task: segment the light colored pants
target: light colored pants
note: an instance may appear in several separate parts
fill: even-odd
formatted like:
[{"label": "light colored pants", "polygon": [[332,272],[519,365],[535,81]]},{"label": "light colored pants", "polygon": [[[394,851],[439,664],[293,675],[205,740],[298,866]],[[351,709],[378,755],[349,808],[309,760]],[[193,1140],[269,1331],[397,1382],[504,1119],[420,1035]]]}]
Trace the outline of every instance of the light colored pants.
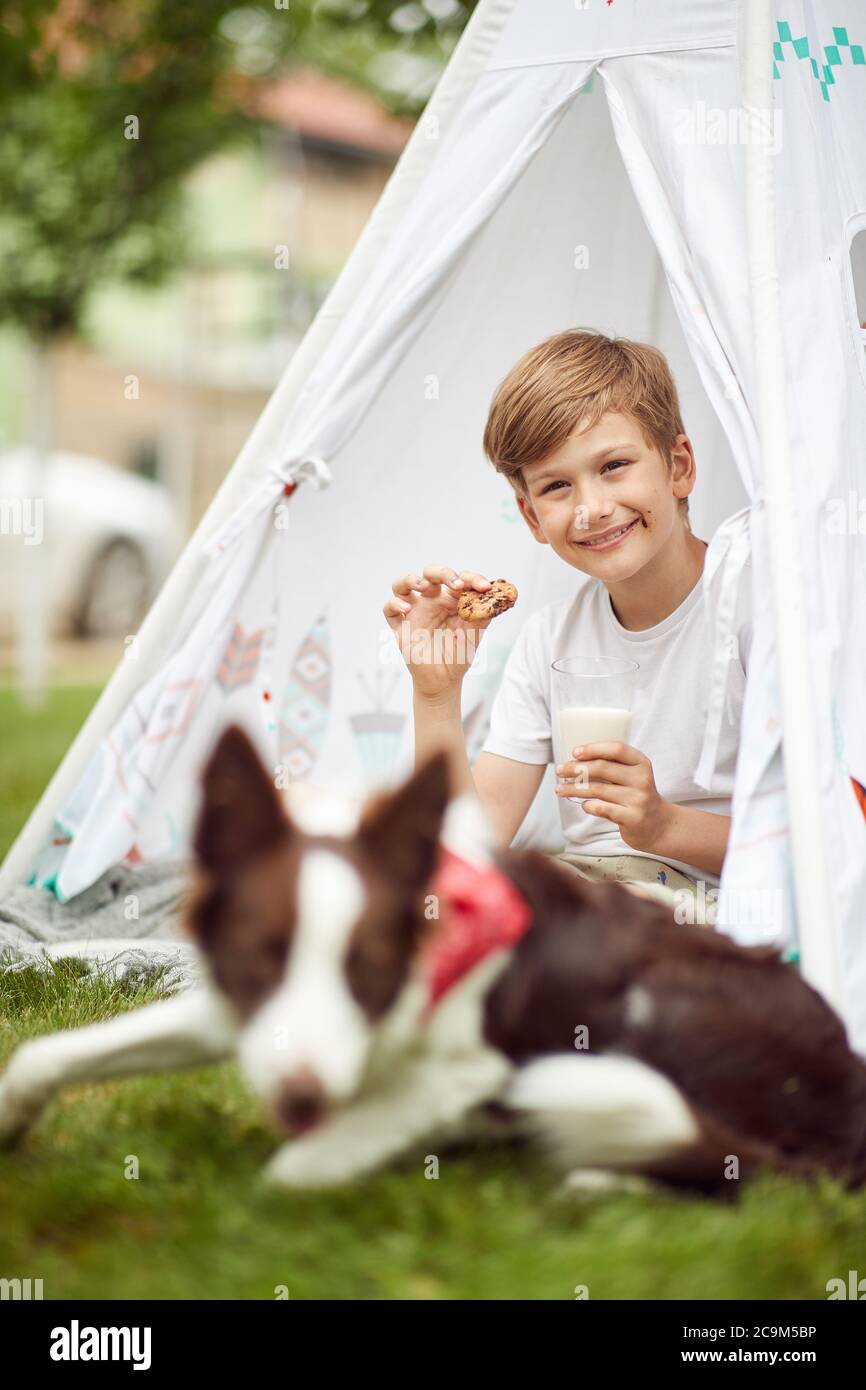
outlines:
[{"label": "light colored pants", "polygon": [[701,925],[713,925],[715,916],[715,903],[707,900],[706,891],[702,894],[695,879],[663,861],[643,856],[629,855],[591,856],[567,850],[552,856],[585,878],[596,881],[616,882],[628,886],[635,885],[646,895],[656,899],[673,910],[680,908],[678,920]]}]

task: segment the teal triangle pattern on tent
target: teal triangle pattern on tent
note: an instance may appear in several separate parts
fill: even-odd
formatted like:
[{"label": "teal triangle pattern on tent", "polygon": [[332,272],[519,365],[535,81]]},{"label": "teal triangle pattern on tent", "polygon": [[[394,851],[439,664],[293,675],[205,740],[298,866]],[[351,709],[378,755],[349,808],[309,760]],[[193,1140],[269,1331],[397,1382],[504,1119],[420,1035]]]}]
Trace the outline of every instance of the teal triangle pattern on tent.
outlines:
[{"label": "teal triangle pattern on tent", "polygon": [[785,61],[785,44],[790,44],[797,59],[809,59],[813,76],[819,81],[824,101],[830,101],[830,87],[836,85],[832,69],[843,65],[842,53],[848,50],[851,66],[866,66],[866,56],[863,45],[850,43],[846,27],[833,26],[834,43],[823,46],[824,61],[819,62],[809,51],[809,40],[807,36],[793,38],[790,22],[777,20],[778,40],[773,43],[773,76],[775,80],[781,76],[779,64]]}]

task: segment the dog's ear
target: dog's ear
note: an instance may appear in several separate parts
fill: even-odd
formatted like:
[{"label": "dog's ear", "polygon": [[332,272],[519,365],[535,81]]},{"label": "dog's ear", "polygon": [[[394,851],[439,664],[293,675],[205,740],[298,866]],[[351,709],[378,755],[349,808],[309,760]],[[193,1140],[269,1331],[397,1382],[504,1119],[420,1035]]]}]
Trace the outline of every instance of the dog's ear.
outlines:
[{"label": "dog's ear", "polygon": [[202,800],[193,841],[195,853],[200,863],[212,873],[230,872],[254,856],[273,847],[291,834],[292,827],[285,814],[273,780],[269,776],[248,736],[236,725],[231,725],[221,735],[205,767],[202,778]]},{"label": "dog's ear", "polygon": [[443,818],[449,802],[451,777],[450,758],[445,749],[433,753],[396,791],[382,794],[369,803],[362,814],[357,833],[361,847],[409,887],[416,888],[426,883],[435,871]]}]

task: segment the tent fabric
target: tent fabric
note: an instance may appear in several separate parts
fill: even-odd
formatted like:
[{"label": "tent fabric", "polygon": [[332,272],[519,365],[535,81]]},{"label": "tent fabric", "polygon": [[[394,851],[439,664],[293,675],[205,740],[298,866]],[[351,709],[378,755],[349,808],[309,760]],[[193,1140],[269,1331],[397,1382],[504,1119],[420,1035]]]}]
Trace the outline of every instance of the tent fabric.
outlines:
[{"label": "tent fabric", "polygon": [[[668,353],[699,468],[690,510],[695,533],[713,535],[710,581],[717,587],[714,677],[699,778],[710,786],[730,650],[724,625],[740,583],[752,583],[754,627],[731,829],[717,922],[740,940],[798,941],[772,597],[773,580],[758,424],[742,141],[734,121],[742,100],[738,8],[734,0],[560,4],[553,0],[482,0],[362,239],[183,562],[181,577],[143,631],[139,670],[125,665],[3,872],[49,884],[62,900],[81,892],[112,864],[173,858],[187,847],[200,766],[218,728],[230,718],[244,723],[278,773],[334,785],[356,795],[406,773],[413,760],[410,680],[380,610],[395,576],[430,562],[475,568],[518,584],[519,604],[489,628],[464,687],[464,729],[471,758],[482,747],[491,700],[517,628],[536,607],[568,596],[582,580],[531,540],[507,484],[485,462],[479,440],[495,384],[523,352],[548,334],[579,325],[651,341]],[[778,2],[771,52],[780,138],[773,160],[788,419],[816,725],[821,803],[833,875],[827,930],[838,930],[846,1018],[854,1045],[866,1051],[866,827],[853,782],[866,786],[866,729],[858,711],[864,687],[864,544],[856,525],[829,524],[838,500],[863,496],[865,366],[847,245],[866,208],[866,158],[857,141],[866,115],[866,25],[854,0]],[[514,843],[561,844],[548,774]]]}]

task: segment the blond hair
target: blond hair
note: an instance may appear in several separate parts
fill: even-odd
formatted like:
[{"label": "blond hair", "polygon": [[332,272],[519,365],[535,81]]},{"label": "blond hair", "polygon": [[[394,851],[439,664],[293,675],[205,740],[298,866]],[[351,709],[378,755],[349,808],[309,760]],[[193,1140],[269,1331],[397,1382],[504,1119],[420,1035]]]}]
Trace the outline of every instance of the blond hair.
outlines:
[{"label": "blond hair", "polygon": [[[492,398],[482,444],[496,470],[505,476],[516,492],[528,494],[522,469],[558,450],[581,420],[586,430],[597,424],[606,411],[617,411],[634,417],[647,441],[669,462],[678,435],[685,434],[676,387],[664,354],[649,344],[612,337],[592,329],[574,329],[555,334],[528,351],[506,375]],[[679,505],[688,526],[688,498],[682,498]]]}]

